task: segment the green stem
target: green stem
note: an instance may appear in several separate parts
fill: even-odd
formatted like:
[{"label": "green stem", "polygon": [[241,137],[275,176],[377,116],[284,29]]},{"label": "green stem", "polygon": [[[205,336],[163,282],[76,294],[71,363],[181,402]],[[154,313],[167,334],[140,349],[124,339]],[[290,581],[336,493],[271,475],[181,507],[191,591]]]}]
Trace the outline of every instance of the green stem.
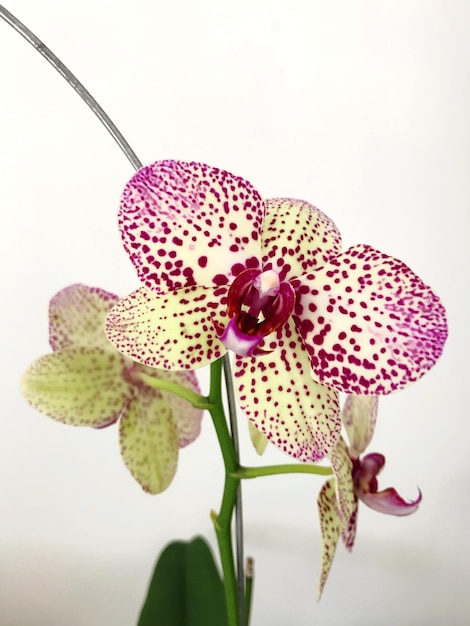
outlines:
[{"label": "green stem", "polygon": [[224,580],[224,585],[228,622],[229,626],[241,626],[237,590],[237,584],[231,532],[231,525],[240,479],[234,475],[238,468],[236,455],[225,416],[222,397],[222,385],[221,381],[223,361],[219,360],[211,364],[211,372],[210,391],[208,399],[211,406],[209,410],[216,432],[224,461],[225,471],[225,483],[220,512],[212,515],[219,548]]},{"label": "green stem", "polygon": [[162,378],[158,378],[142,372],[133,372],[133,378],[141,381],[150,387],[163,390],[168,391],[185,399],[192,404],[193,407],[197,408],[210,410],[212,407],[209,397],[203,396],[179,384]]},{"label": "green stem", "polygon": [[305,464],[284,464],[280,465],[276,465],[257,467],[246,467],[240,466],[236,471],[232,473],[232,477],[240,479],[249,479],[264,476],[292,473],[303,473],[314,474],[324,476],[328,476],[333,474],[332,468],[328,467]]}]

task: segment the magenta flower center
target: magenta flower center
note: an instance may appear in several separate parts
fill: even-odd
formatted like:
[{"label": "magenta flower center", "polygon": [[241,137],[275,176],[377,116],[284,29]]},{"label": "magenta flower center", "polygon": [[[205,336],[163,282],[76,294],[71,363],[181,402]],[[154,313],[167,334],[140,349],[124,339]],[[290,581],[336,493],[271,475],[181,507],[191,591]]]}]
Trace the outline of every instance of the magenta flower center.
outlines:
[{"label": "magenta flower center", "polygon": [[291,314],[295,303],[295,291],[289,282],[281,282],[278,273],[273,270],[262,271],[255,269],[247,269],[236,277],[229,290],[227,310],[230,320],[227,326],[218,336],[227,348],[242,356],[254,354],[258,345],[262,342],[263,338],[280,328],[287,321]]}]

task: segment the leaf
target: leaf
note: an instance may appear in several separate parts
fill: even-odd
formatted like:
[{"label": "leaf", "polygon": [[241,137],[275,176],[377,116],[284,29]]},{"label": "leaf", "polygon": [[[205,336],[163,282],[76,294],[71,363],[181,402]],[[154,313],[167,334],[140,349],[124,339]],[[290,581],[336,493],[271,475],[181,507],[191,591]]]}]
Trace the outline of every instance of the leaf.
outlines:
[{"label": "leaf", "polygon": [[159,556],[137,626],[228,626],[223,584],[210,548],[206,541],[201,537],[197,537],[189,542],[175,541],[166,546]]}]

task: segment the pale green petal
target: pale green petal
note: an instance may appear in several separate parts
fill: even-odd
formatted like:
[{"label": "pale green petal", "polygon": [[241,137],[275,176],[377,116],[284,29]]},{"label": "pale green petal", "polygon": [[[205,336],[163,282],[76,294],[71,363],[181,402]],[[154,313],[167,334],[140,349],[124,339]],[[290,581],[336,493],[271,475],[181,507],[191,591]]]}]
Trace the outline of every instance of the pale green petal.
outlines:
[{"label": "pale green petal", "polygon": [[317,500],[320,522],[322,538],[321,571],[318,592],[318,599],[320,599],[332,565],[341,530],[341,523],[337,514],[337,505],[335,483],[334,479],[330,479],[322,486]]},{"label": "pale green petal", "polygon": [[358,458],[367,448],[372,438],[374,432],[377,415],[378,405],[378,396],[348,395],[342,411],[342,420],[347,432],[350,444],[350,455],[354,458]]},{"label": "pale green petal", "polygon": [[352,463],[349,457],[347,447],[343,439],[341,437],[335,447],[329,456],[330,462],[335,475],[335,485],[338,509],[338,515],[342,524],[345,525],[349,522],[355,506],[355,501],[354,488],[352,476]]},{"label": "pale green petal", "polygon": [[163,491],[171,484],[177,468],[178,452],[178,430],[169,405],[158,390],[143,386],[140,392],[130,404],[120,422],[120,440],[121,454],[124,462],[135,479],[144,490],[152,494],[157,494]]},{"label": "pale green petal", "polygon": [[[179,444],[180,448],[184,447],[195,440],[200,433],[202,416],[204,411],[201,409],[195,408],[185,399],[169,392],[162,392],[163,396],[166,400],[171,408],[178,430]],[[200,394],[200,389],[196,374],[192,371],[170,371],[160,370],[159,373],[162,378],[178,384]],[[150,368],[145,369],[154,372],[157,371]]]},{"label": "pale green petal", "polygon": [[70,347],[41,357],[31,365],[22,377],[21,386],[23,395],[31,405],[55,420],[77,426],[101,426],[111,422],[118,418],[126,404],[132,396],[133,390],[123,377],[123,371],[126,366],[126,360],[114,350],[105,350],[100,348]]},{"label": "pale green petal", "polygon": [[261,456],[265,451],[268,444],[268,438],[261,433],[252,422],[248,421],[248,428],[251,441],[257,453]]},{"label": "pale green petal", "polygon": [[81,284],[74,284],[61,290],[51,299],[49,307],[49,338],[52,349],[57,350],[74,345],[80,346],[101,347],[111,347],[104,333],[106,315],[119,298],[115,295],[99,288],[91,287]]},{"label": "pale green petal", "polygon": [[214,323],[223,326],[226,322],[226,307],[227,287],[204,288],[196,287],[181,289],[160,296],[146,287],[142,287],[119,301],[113,308],[107,317],[106,332],[109,339],[119,351],[133,360],[151,367],[168,370],[194,370],[214,361],[226,353],[226,348],[218,338]]}]

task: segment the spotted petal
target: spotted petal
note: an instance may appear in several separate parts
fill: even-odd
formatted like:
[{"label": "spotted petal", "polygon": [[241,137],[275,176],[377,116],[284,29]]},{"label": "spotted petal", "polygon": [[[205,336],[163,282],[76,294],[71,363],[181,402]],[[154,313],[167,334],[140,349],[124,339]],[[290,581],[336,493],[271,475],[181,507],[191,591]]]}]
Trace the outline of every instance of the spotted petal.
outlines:
[{"label": "spotted petal", "polygon": [[341,437],[334,448],[329,455],[329,459],[335,476],[335,483],[337,502],[337,511],[341,524],[344,525],[348,523],[354,510],[355,502],[354,487],[352,477],[352,463],[349,456],[346,444]]},{"label": "spotted petal", "polygon": [[351,552],[353,548],[355,540],[357,530],[358,506],[358,501],[357,496],[354,496],[354,502],[352,512],[350,517],[347,523],[341,530],[341,538],[344,545],[349,552]]},{"label": "spotted petal", "polygon": [[272,269],[279,273],[281,280],[288,280],[302,275],[308,271],[319,267],[340,253],[341,249],[341,235],[333,221],[314,206],[304,201],[286,198],[275,198],[266,201],[266,214],[262,231],[262,261],[264,270]]},{"label": "spotted petal", "polygon": [[309,373],[310,366],[308,358],[291,320],[278,333],[278,346],[270,353],[254,357],[237,357],[234,371],[240,405],[244,413],[270,442],[291,456],[305,462],[313,462],[322,458],[333,448],[340,434],[340,422],[337,392],[312,380]]},{"label": "spotted petal", "polygon": [[30,404],[53,419],[70,425],[99,427],[117,420],[126,404],[133,395],[133,389],[124,379],[122,373],[126,364],[124,358],[114,351],[99,348],[81,347],[69,347],[41,357],[30,366],[23,376],[21,384],[23,395]]},{"label": "spotted petal", "polygon": [[374,432],[378,408],[378,396],[354,396],[350,395],[347,398],[342,411],[342,420],[347,432],[350,444],[349,451],[350,456],[357,459],[367,448],[372,438]]},{"label": "spotted petal", "polygon": [[341,530],[341,523],[337,514],[336,507],[336,498],[335,481],[330,479],[322,486],[317,500],[320,522],[322,539],[321,571],[318,592],[318,599],[320,599],[332,565],[338,542]]},{"label": "spotted petal", "polygon": [[447,335],[445,311],[437,296],[405,264],[366,245],[357,245],[324,266],[291,282],[299,295],[295,313],[296,323],[308,349],[314,378],[340,391],[352,394],[381,395],[400,389],[422,377],[434,364],[442,352]]},{"label": "spotted petal", "polygon": [[[166,392],[162,392],[162,396],[171,409],[173,417],[177,426],[178,436],[178,444],[180,448],[184,447],[194,441],[200,433],[201,429],[201,422],[204,411],[193,407],[188,401],[172,393]],[[200,394],[200,388],[196,374],[192,371],[160,371],[158,376],[162,376],[166,380],[180,385]],[[149,374],[153,372],[150,368],[146,368]]]},{"label": "spotted petal", "polygon": [[121,454],[124,462],[133,476],[146,492],[154,494],[164,491],[170,484],[176,472],[178,456],[178,428],[170,406],[159,391],[143,386],[125,412],[120,422],[120,440]]},{"label": "spotted petal", "polygon": [[49,306],[49,337],[51,348],[57,350],[74,345],[101,347],[110,347],[105,335],[104,326],[106,315],[119,298],[115,295],[100,288],[91,287],[81,284],[73,284],[59,291],[51,300]]},{"label": "spotted petal", "polygon": [[160,296],[144,286],[118,302],[107,316],[106,329],[107,337],[121,353],[142,364],[157,368],[171,370],[198,369],[226,354],[226,349],[217,337],[214,323],[222,325],[226,322],[225,313],[227,287],[212,288],[194,287],[182,289]]},{"label": "spotted petal", "polygon": [[143,167],[132,178],[123,191],[119,215],[119,224],[124,246],[141,280],[145,285],[159,293],[196,285],[208,287],[229,283],[245,265],[255,267],[259,265],[262,222],[266,208],[259,194],[248,181],[223,170],[200,163],[165,160]]}]

